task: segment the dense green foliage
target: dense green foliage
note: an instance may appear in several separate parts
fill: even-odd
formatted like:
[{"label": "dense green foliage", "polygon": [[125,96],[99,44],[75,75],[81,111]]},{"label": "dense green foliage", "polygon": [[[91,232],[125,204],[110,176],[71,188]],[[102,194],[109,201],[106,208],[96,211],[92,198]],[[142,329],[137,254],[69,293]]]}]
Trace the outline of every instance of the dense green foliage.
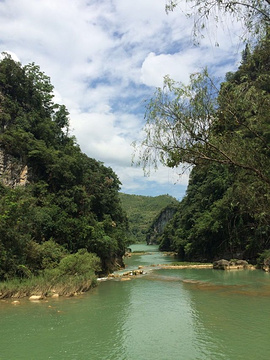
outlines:
[{"label": "dense green foliage", "polygon": [[[195,165],[191,173],[187,194],[180,204],[179,210],[171,222],[167,227],[161,239],[161,249],[176,250],[183,259],[190,260],[212,260],[218,257],[236,258],[240,257],[255,260],[259,254],[270,248],[270,143],[270,123],[269,119],[270,99],[270,41],[268,35],[257,44],[252,52],[247,49],[243,54],[242,64],[236,72],[228,74],[225,82],[221,85],[217,98],[212,99],[209,91],[200,91],[206,87],[193,88],[195,94],[185,111],[191,110],[190,114],[201,127],[201,133],[190,124],[189,138],[178,148],[170,144],[163,148],[169,155],[166,161],[170,167],[179,164],[185,155],[185,160]],[[176,123],[180,119],[176,113]],[[207,109],[210,115],[207,119]],[[176,106],[175,98],[172,103]]]},{"label": "dense green foliage", "polygon": [[150,227],[154,220],[166,206],[173,204],[177,204],[178,202],[176,199],[168,195],[162,195],[154,197],[137,195],[132,195],[120,193],[120,198],[124,209],[127,215],[129,222],[129,243],[135,243],[146,242],[146,237],[150,228]]},{"label": "dense green foliage", "polygon": [[[73,296],[74,294],[84,292],[97,284],[96,273],[101,270],[100,264],[100,260],[95,254],[89,253],[84,249],[80,249],[77,253],[62,256],[59,262],[59,246],[51,241],[49,241],[44,243],[44,247],[48,247],[50,254],[56,261],[44,264],[46,266],[36,277],[29,273],[29,269],[23,265],[18,266],[20,269],[27,272],[21,273],[21,276],[10,279],[7,281],[0,282],[0,298],[19,298],[38,294],[40,296],[45,297],[55,295],[60,296],[64,295],[69,296]],[[50,252],[54,249],[57,255],[54,258],[54,252]],[[45,258],[49,254],[45,254]]]},{"label": "dense green foliage", "polygon": [[[74,138],[69,135],[69,115],[66,107],[53,103],[53,88],[48,77],[34,64],[23,66],[5,55],[0,63],[0,149],[4,156],[9,156],[14,164],[28,167],[28,183],[24,186],[9,187],[0,184],[0,280],[19,276],[29,276],[47,268],[55,268],[70,253],[74,254],[83,248],[101,258],[102,270],[106,271],[114,266],[116,262],[125,253],[127,220],[121,206],[119,196],[120,182],[113,170],[82,153]],[[7,170],[2,176],[2,181],[9,175]],[[71,261],[68,256],[65,261]]]}]

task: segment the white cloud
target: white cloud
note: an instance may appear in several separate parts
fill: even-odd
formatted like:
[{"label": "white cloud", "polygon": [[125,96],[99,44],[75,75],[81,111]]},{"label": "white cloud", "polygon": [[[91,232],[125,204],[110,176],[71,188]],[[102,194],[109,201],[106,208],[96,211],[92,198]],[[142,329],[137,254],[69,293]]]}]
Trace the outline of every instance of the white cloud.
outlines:
[{"label": "white cloud", "polygon": [[157,55],[152,52],[148,55],[144,62],[142,66],[142,74],[141,79],[144,84],[148,86],[160,87],[163,83],[163,79],[165,75],[169,75],[172,78],[183,83],[187,83],[190,75],[192,73],[199,70],[196,64],[196,60],[198,59],[198,51],[194,50],[187,52],[183,53],[171,54],[163,54]]},{"label": "white cloud", "polygon": [[[129,145],[139,137],[143,121],[143,101],[151,96],[155,87],[161,85],[164,75],[168,74],[176,80],[186,82],[190,74],[208,65],[218,76],[222,76],[240,58],[232,26],[228,37],[219,27],[217,32],[202,40],[201,47],[193,47],[192,42],[192,20],[187,19],[180,9],[168,15],[165,12],[165,0],[44,0],[9,0],[0,2],[0,20],[1,24],[0,51],[7,51],[24,64],[35,62],[50,77],[55,88],[55,100],[65,104],[70,112],[71,128],[84,152],[112,167],[119,176],[126,191],[139,193],[143,191],[150,194],[168,188],[168,192],[174,192],[173,185],[178,178],[177,173],[167,169],[161,169],[149,178],[144,178],[142,169],[130,167],[133,148]],[[186,186],[187,176],[181,178],[176,188]],[[218,49],[211,43],[220,37],[220,45]]]}]

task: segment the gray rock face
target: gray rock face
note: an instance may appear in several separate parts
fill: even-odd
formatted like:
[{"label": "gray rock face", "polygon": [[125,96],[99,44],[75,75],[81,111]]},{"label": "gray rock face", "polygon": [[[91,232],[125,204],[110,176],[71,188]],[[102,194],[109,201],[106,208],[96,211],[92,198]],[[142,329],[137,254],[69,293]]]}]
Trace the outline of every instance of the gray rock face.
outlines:
[{"label": "gray rock face", "polygon": [[146,240],[148,245],[154,244],[158,242],[157,241],[158,236],[162,234],[167,223],[171,220],[174,215],[176,211],[176,207],[172,206],[167,206],[159,215],[154,221],[151,226],[148,232]]},{"label": "gray rock face", "polygon": [[245,260],[236,260],[235,265],[238,266],[244,266],[244,267],[248,266],[248,262]]},{"label": "gray rock face", "polygon": [[3,185],[8,186],[13,188],[17,186],[23,186],[27,184],[28,180],[28,168],[26,164],[24,164],[17,159],[5,153],[3,149],[1,147],[0,149],[0,180]]},{"label": "gray rock face", "polygon": [[266,272],[270,272],[270,256],[268,259],[267,257],[264,261],[264,263],[263,270]]}]

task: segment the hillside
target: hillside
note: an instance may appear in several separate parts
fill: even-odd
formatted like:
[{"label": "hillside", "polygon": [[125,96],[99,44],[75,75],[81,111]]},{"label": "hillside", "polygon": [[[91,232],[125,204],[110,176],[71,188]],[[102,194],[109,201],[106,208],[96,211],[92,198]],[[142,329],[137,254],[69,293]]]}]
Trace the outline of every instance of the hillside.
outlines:
[{"label": "hillside", "polygon": [[122,203],[124,211],[126,212],[129,222],[129,232],[128,241],[131,243],[142,242],[146,242],[147,233],[155,218],[159,215],[161,211],[169,205],[178,204],[178,201],[174,198],[168,195],[162,195],[155,197],[136,195],[132,195],[120,193],[120,199]]},{"label": "hillside", "polygon": [[[196,151],[192,146],[193,155],[199,148],[201,158],[197,158],[190,175],[187,191],[173,219],[167,226],[160,240],[160,246],[161,250],[177,251],[182,259],[188,261],[212,261],[216,259],[229,259],[242,258],[256,263],[258,258],[261,264],[265,255],[267,265],[269,261],[270,247],[270,129],[269,115],[270,95],[270,38],[268,32],[266,37],[261,40],[251,51],[247,48],[243,55],[241,64],[236,72],[227,74],[226,79],[221,85],[217,100],[219,107],[213,116],[214,121],[204,134],[205,144],[202,140],[194,145],[198,146]],[[178,159],[182,157],[178,154],[173,157]]]},{"label": "hillside", "polygon": [[[93,271],[98,269],[104,272],[111,271],[116,265],[121,263],[125,248],[127,220],[122,210],[118,194],[120,187],[120,182],[116,174],[102,163],[82,153],[74,137],[69,136],[69,114],[65,106],[54,103],[53,87],[48,78],[35,63],[23,66],[13,60],[6,53],[0,63],[0,238],[0,281],[17,277],[29,277],[40,274],[45,270],[58,268],[61,277],[63,268],[68,268],[73,261],[82,264],[83,257],[88,267],[91,256],[84,251],[98,256],[101,266],[93,266]],[[82,268],[82,275],[87,272]],[[81,271],[75,270],[76,275]],[[72,259],[67,256],[73,254]]]}]

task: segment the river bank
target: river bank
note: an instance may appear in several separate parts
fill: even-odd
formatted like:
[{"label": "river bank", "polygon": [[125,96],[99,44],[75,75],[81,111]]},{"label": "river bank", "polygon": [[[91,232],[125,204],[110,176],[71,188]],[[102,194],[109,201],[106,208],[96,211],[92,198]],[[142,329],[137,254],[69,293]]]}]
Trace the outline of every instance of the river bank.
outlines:
[{"label": "river bank", "polygon": [[47,298],[70,297],[85,293],[97,285],[97,280],[95,276],[88,274],[78,276],[63,276],[60,278],[55,279],[50,277],[48,278],[45,276],[33,277],[29,279],[15,279],[0,283],[0,299],[12,299],[16,300],[24,298],[27,298],[31,301],[39,301]]},{"label": "river bank", "polygon": [[42,300],[30,301],[26,298],[22,299],[8,299],[0,300],[1,336],[1,358],[26,360],[30,359],[63,359],[67,360],[84,359],[98,360],[102,359],[157,360],[182,358],[188,360],[231,359],[238,360],[256,358],[266,360],[269,352],[270,281],[269,275],[263,271],[236,270],[226,271],[212,269],[212,264],[177,263],[176,259],[155,251],[156,247],[146,247],[148,255],[141,253],[125,259],[126,266],[121,273],[137,270],[148,272],[132,276],[119,276],[99,283],[96,287],[80,295],[71,297],[61,296],[55,298],[47,297]]},{"label": "river bank", "polygon": [[[76,296],[84,293],[96,286],[101,281],[113,280],[126,281],[136,277],[143,276],[155,270],[200,269],[213,269],[213,263],[195,263],[175,262],[175,253],[160,253],[152,246],[153,251],[149,251],[149,246],[146,251],[137,251],[128,254],[125,261],[127,267],[110,274],[106,277],[98,278],[92,275],[85,274],[80,276],[65,276],[57,277],[47,276],[34,277],[30,279],[17,279],[7,282],[0,283],[0,299],[14,299],[14,304],[18,304],[17,300],[23,298],[27,298],[32,301],[37,301],[49,298],[66,297]],[[231,264],[224,271],[249,269],[247,270],[254,270],[257,268],[252,265],[237,265]],[[169,263],[160,263],[161,259]],[[155,263],[155,259],[159,262]]]},{"label": "river bank", "polygon": [[[160,268],[163,269],[188,269],[186,268],[194,269],[213,268],[213,264],[198,264],[192,265],[188,264],[190,265],[161,265]],[[257,269],[256,266],[252,265],[246,265],[248,266],[240,265],[230,265],[227,270],[242,270],[246,269],[251,270],[255,270]]]}]

